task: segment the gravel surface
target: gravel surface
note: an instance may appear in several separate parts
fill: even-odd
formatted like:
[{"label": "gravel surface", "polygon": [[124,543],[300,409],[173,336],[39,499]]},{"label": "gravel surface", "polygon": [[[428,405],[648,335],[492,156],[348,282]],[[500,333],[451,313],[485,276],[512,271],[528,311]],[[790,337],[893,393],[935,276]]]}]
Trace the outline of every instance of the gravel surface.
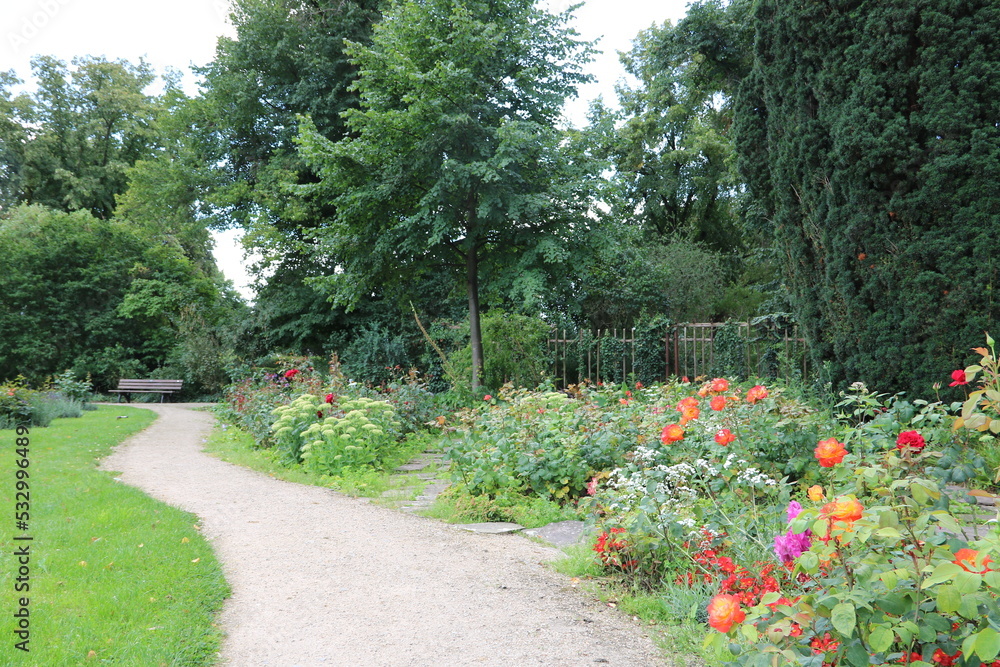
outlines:
[{"label": "gravel surface", "polygon": [[394,666],[580,666],[585,665],[650,666],[666,664],[639,623],[571,588],[568,580],[541,565],[560,553],[519,536],[471,534],[436,521],[380,507],[326,489],[285,482],[216,459],[200,451],[215,419],[209,412],[191,410],[192,404],[143,404],[160,415],[151,427],[126,442],[102,463],[105,469],[121,472],[122,481],[200,517],[202,530],[213,544],[233,591],[220,620],[227,635],[220,662],[231,667]]}]

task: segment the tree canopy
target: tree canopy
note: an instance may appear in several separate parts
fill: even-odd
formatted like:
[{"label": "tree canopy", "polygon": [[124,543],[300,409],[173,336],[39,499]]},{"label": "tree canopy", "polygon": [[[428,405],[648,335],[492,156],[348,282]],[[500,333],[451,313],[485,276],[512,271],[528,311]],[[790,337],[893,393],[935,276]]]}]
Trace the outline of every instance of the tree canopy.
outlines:
[{"label": "tree canopy", "polygon": [[512,279],[507,290],[527,294],[540,291],[546,265],[562,262],[573,232],[588,226],[590,160],[574,150],[571,138],[557,128],[563,103],[587,77],[580,70],[589,50],[566,25],[570,14],[549,15],[529,0],[395,2],[376,27],[371,46],[351,42],[348,53],[361,72],[355,87],[361,95],[361,108],[344,114],[350,133],[337,143],[329,140],[308,121],[301,136],[302,150],[323,179],[312,191],[327,193],[337,211],[334,221],[317,232],[317,255],[337,263],[338,271],[322,279],[339,302],[354,303],[383,286],[405,284],[433,271],[451,272],[465,289],[471,328],[473,387],[478,384],[483,362],[479,318],[481,277],[497,271]]},{"label": "tree canopy", "polygon": [[155,77],[149,65],[87,57],[74,59],[72,72],[64,62],[46,56],[33,58],[32,65],[38,92],[11,97],[10,87],[19,82],[10,73],[0,80],[0,148],[4,161],[0,206],[10,206],[22,202],[39,204],[64,211],[85,210],[100,218],[109,218],[115,210],[115,197],[124,191],[128,182],[126,172],[137,160],[151,156],[156,146],[156,137],[151,127],[156,111],[155,100],[144,91]]},{"label": "tree canopy", "polygon": [[35,205],[20,205],[0,222],[0,294],[0,378],[22,374],[34,382],[71,368],[79,375],[90,373],[103,389],[122,376],[144,375],[172,363],[183,377],[217,391],[221,377],[208,377],[194,367],[199,345],[218,344],[211,333],[235,306],[212,277],[199,270],[178,247],[121,220],[100,220],[87,211],[66,213]]}]

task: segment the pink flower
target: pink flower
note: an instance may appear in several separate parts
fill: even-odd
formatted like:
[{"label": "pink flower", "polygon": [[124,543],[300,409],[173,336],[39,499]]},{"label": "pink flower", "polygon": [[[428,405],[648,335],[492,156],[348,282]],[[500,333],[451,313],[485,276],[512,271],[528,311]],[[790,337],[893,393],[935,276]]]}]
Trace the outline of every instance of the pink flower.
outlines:
[{"label": "pink flower", "polygon": [[778,558],[784,563],[788,563],[793,561],[803,553],[809,550],[811,546],[811,538],[809,532],[801,533],[795,533],[790,530],[784,534],[775,536],[774,541],[774,551]]},{"label": "pink flower", "polygon": [[325,397],[325,402],[329,404],[333,404],[334,394],[332,393],[328,393]]},{"label": "pink flower", "polygon": [[968,383],[965,370],[960,369],[952,372],[951,377],[953,381],[948,385],[952,387],[962,385],[967,385]]},{"label": "pink flower", "polygon": [[594,476],[587,484],[587,495],[592,496],[596,494],[599,482],[600,481],[598,476]]},{"label": "pink flower", "polygon": [[487,394],[488,395],[485,395],[483,399],[484,401],[488,401],[492,400],[493,397],[491,395]]},{"label": "pink flower", "polygon": [[801,504],[796,501],[791,501],[788,506],[787,511],[787,520],[789,523],[795,519],[799,514],[802,510]]}]

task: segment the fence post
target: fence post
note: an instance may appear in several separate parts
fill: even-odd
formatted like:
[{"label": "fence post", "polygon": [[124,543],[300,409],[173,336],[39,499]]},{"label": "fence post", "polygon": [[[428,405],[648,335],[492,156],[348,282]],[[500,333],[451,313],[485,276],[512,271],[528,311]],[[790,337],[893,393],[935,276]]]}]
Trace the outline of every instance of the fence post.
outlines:
[{"label": "fence post", "polygon": [[681,374],[680,359],[680,347],[678,339],[677,326],[679,325],[674,325],[674,374],[679,378]]}]

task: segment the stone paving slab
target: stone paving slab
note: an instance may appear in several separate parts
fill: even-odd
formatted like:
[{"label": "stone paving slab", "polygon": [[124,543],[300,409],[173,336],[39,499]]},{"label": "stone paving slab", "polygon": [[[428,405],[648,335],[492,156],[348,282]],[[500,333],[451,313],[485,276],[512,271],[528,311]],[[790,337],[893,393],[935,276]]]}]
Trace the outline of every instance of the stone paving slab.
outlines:
[{"label": "stone paving slab", "polygon": [[474,533],[489,534],[502,534],[516,532],[524,529],[524,527],[516,523],[504,522],[488,522],[484,523],[462,524],[454,524],[456,528]]},{"label": "stone paving slab", "polygon": [[539,538],[555,546],[560,547],[570,546],[583,543],[587,534],[585,521],[573,520],[552,523],[538,528],[523,530],[523,534]]}]

